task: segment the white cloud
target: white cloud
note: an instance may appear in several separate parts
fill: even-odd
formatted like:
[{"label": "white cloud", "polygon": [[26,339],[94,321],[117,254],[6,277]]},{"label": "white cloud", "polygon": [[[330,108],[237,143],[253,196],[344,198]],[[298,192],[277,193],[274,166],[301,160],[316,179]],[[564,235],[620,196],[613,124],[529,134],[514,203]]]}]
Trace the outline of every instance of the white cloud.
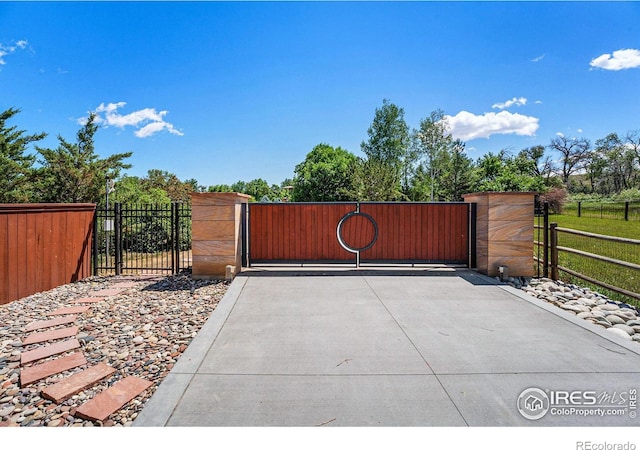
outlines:
[{"label": "white cloud", "polygon": [[7,45],[0,43],[0,65],[5,65],[6,63],[4,57],[10,55],[18,50],[25,49],[29,43],[25,40],[20,40],[15,43]]},{"label": "white cloud", "polygon": [[622,49],[613,52],[613,54],[604,54],[594,59],[590,62],[590,66],[594,68],[598,68],[606,70],[612,70],[616,71],[626,69],[640,67],[640,50],[634,49]]},{"label": "white cloud", "polygon": [[493,105],[492,104],[492,108],[497,109],[505,109],[510,107],[514,105],[519,106],[525,105],[527,103],[527,99],[523,97],[517,98],[515,97],[503,103],[497,103]]},{"label": "white cloud", "polygon": [[152,135],[165,129],[170,133],[182,136],[183,133],[175,129],[172,124],[163,121],[159,122],[153,122],[149,123],[133,133],[138,137],[143,138],[148,137]]},{"label": "white cloud", "polygon": [[491,112],[480,115],[476,115],[466,111],[462,111],[454,116],[445,116],[450,127],[453,137],[465,141],[480,138],[487,138],[494,134],[513,134],[525,136],[533,136],[539,127],[539,119],[534,117],[503,111],[496,113]]},{"label": "white cloud", "polygon": [[[168,113],[168,111],[158,111],[154,108],[146,108],[127,114],[121,114],[117,111],[126,105],[126,102],[118,102],[116,103],[100,104],[95,111],[97,115],[96,122],[105,126],[114,126],[123,129],[126,127],[132,127],[136,128],[134,135],[141,138],[149,137],[161,131],[165,130],[172,134],[183,136],[183,133],[175,128],[171,123],[165,121],[164,118]],[[86,121],[86,117],[79,122]]]},{"label": "white cloud", "polygon": [[542,60],[545,56],[545,54],[541,55],[531,60],[533,62],[538,62]]}]

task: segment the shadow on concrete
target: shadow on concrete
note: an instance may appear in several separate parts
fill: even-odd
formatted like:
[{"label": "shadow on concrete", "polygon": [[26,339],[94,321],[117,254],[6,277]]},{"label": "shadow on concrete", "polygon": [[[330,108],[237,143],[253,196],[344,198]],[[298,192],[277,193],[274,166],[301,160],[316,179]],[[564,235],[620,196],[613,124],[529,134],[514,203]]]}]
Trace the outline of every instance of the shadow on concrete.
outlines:
[{"label": "shadow on concrete", "polygon": [[477,286],[493,286],[501,283],[465,267],[450,265],[417,265],[399,264],[373,265],[361,264],[360,268],[355,268],[353,264],[346,265],[342,264],[325,265],[303,264],[270,264],[268,265],[255,265],[250,268],[246,268],[237,276],[256,277],[316,277],[365,276],[370,277],[374,276],[413,277],[454,277],[461,278],[470,283]]}]

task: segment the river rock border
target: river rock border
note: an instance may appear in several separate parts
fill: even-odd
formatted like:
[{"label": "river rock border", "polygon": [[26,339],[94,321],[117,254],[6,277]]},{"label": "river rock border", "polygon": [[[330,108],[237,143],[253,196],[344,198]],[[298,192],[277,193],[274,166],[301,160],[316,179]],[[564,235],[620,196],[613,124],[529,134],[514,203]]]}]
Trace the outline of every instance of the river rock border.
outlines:
[{"label": "river rock border", "polygon": [[531,279],[511,278],[507,281],[513,286],[522,290],[532,296],[554,305],[580,318],[600,326],[623,339],[640,343],[640,309],[630,304],[612,300],[602,294],[588,288],[553,280],[547,278]]}]

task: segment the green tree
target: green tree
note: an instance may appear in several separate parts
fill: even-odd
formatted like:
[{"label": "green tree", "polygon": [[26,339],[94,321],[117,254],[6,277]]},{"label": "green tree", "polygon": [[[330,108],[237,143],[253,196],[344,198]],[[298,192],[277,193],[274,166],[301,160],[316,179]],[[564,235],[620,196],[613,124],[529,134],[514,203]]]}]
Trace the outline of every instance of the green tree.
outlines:
[{"label": "green tree", "polygon": [[549,147],[560,154],[560,161],[559,172],[562,178],[563,183],[568,187],[570,176],[580,170],[584,169],[589,157],[591,150],[591,145],[589,140],[585,138],[570,138],[560,135],[552,139]]},{"label": "green tree", "polygon": [[124,175],[114,185],[114,192],[110,197],[110,201],[126,204],[143,204],[170,203],[171,199],[165,190],[145,184],[143,179],[135,176],[128,176]]},{"label": "green tree", "polygon": [[206,192],[206,186],[200,185],[196,178],[192,178],[184,181],[184,183],[190,190],[190,192],[195,192],[199,193]]},{"label": "green tree", "polygon": [[[230,192],[237,192],[253,196],[253,201],[260,201],[267,198],[270,201],[275,201],[279,193],[279,189],[275,193],[266,180],[259,178],[246,182],[240,180],[230,186]],[[225,192],[224,190],[219,192]]]},{"label": "green tree", "polygon": [[190,199],[189,193],[194,191],[194,185],[190,182],[182,182],[176,175],[165,170],[153,169],[147,171],[147,176],[141,180],[147,192],[154,188],[164,190],[172,202],[188,202]]},{"label": "green tree", "polygon": [[233,192],[231,186],[226,184],[218,184],[216,185],[212,185],[207,188],[207,192]]},{"label": "green tree", "polygon": [[429,190],[429,198],[432,202],[439,197],[439,185],[446,169],[446,164],[450,158],[448,154],[452,149],[453,143],[453,139],[448,126],[444,118],[444,113],[440,110],[436,110],[431,113],[429,117],[422,119],[418,129],[413,133],[416,150],[423,163],[423,168],[421,172],[421,183],[424,185],[427,181],[430,185]]},{"label": "green tree", "polygon": [[440,190],[441,200],[448,201],[463,201],[463,194],[470,192],[474,183],[473,176],[473,161],[465,153],[465,144],[459,140],[455,140],[451,145],[449,151],[445,155],[442,173],[441,172]]},{"label": "green tree", "polygon": [[106,179],[116,179],[121,169],[131,168],[130,164],[126,164],[122,161],[131,156],[131,152],[115,154],[103,159],[99,158],[95,152],[94,143],[94,136],[98,128],[95,122],[96,115],[92,112],[86,122],[77,133],[77,143],[69,143],[62,137],[58,135],[59,145],[56,149],[41,148],[35,147],[42,158],[39,162],[43,165],[37,171],[39,198],[46,202],[75,203],[82,202],[99,203],[105,195]]},{"label": "green tree", "polygon": [[532,173],[533,170],[531,161],[524,158],[510,156],[503,150],[496,154],[489,152],[478,160],[477,167],[478,184],[477,191],[523,191],[546,192],[546,188],[543,177]]},{"label": "green tree", "polygon": [[398,186],[386,188],[387,192],[398,190],[403,179],[407,181],[412,164],[412,155],[410,151],[410,137],[409,128],[404,119],[404,110],[384,98],[382,107],[376,109],[373,121],[367,132],[369,137],[367,141],[361,142],[361,149],[368,159],[373,161],[369,167],[377,167],[371,174],[381,174],[380,164],[387,166],[384,172],[386,181],[394,180]]},{"label": "green tree", "polygon": [[36,156],[24,154],[30,144],[43,139],[46,135],[45,133],[26,135],[24,130],[18,130],[16,126],[7,127],[6,122],[21,111],[17,109],[11,108],[0,114],[0,203],[29,202],[33,196],[31,184],[31,177]]},{"label": "green tree", "polygon": [[305,160],[295,167],[293,185],[292,200],[300,202],[323,201],[343,201],[351,199],[352,185],[352,168],[356,160],[356,156],[340,147],[335,148],[326,144],[318,144],[306,155]]},{"label": "green tree", "polygon": [[618,193],[624,190],[629,189],[633,186],[635,179],[635,151],[629,146],[615,133],[611,133],[605,137],[596,141],[594,152],[607,161],[603,168],[602,176],[606,177],[607,194]]},{"label": "green tree", "polygon": [[636,186],[640,187],[640,130],[634,130],[627,133],[624,140],[626,146],[632,153],[635,157],[634,167],[635,172],[634,183]]},{"label": "green tree", "polygon": [[369,159],[357,158],[352,167],[352,185],[350,197],[355,200],[360,201],[388,201],[407,200],[407,198],[400,189],[400,174],[389,165],[377,159]]}]

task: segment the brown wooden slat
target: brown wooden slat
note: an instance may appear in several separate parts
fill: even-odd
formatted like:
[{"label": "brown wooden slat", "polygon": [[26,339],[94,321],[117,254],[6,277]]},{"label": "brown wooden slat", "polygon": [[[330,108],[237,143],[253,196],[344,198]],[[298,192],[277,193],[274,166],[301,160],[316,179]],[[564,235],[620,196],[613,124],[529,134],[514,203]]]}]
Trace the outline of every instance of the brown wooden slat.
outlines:
[{"label": "brown wooden slat", "polygon": [[[448,261],[463,262],[467,260],[468,246],[468,205],[462,204],[362,203],[361,211],[372,216],[378,227],[378,240],[374,246],[361,254],[362,260],[429,261]],[[340,247],[336,237],[336,226],[344,215],[355,210],[355,204],[285,204],[272,204],[250,205],[250,231],[251,259],[266,261],[311,261],[316,260],[353,261],[354,255]],[[373,227],[365,217],[356,215],[349,218],[343,223],[342,236],[347,244],[353,247],[362,247],[372,240]]]},{"label": "brown wooden slat", "polygon": [[28,257],[29,249],[27,239],[27,219],[26,215],[17,215],[16,218],[16,249],[15,247],[16,254],[15,263],[18,270],[14,275],[18,286],[17,293],[19,298],[25,297],[29,293],[29,289],[27,281],[27,271],[23,269],[31,267],[31,262]]},{"label": "brown wooden slat", "polygon": [[91,274],[90,254],[91,225],[94,205],[24,205],[15,205],[0,205],[0,219],[6,239],[2,244],[2,270],[0,270],[0,285],[4,286],[0,293],[0,303],[5,303],[79,279]]},{"label": "brown wooden slat", "polygon": [[10,297],[9,294],[9,283],[3,281],[8,280],[9,260],[9,234],[8,230],[9,216],[5,215],[0,215],[0,305],[8,302]]}]

